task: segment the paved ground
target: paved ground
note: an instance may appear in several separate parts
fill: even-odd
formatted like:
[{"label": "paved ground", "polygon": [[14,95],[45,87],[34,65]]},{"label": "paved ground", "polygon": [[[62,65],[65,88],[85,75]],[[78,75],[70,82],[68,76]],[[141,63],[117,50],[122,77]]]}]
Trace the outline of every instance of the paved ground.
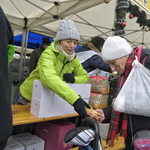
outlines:
[{"label": "paved ground", "polygon": [[107,135],[109,127],[109,123],[103,123],[102,125],[102,122],[99,126],[101,139],[103,139],[107,137]]}]

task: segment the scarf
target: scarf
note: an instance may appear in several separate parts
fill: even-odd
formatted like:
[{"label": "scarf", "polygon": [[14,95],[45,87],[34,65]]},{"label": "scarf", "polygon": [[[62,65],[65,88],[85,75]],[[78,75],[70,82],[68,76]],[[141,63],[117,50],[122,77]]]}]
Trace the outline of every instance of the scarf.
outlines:
[{"label": "scarf", "polygon": [[[119,132],[121,137],[122,136],[124,136],[122,137],[127,138],[127,128],[128,118],[128,114],[124,113],[122,113],[122,117],[120,112],[114,111],[113,107],[112,110],[110,122],[109,131],[108,130],[107,140],[106,140],[110,147],[113,147],[114,143],[114,140],[117,136]],[[117,97],[117,96],[124,84],[132,68],[132,63],[135,58],[135,56],[134,49],[129,56],[128,60],[127,61],[124,73],[120,75],[118,83],[116,92],[115,97]]]},{"label": "scarf", "polygon": [[70,55],[67,54],[64,50],[60,44],[59,43],[60,49],[63,55],[64,54],[67,58],[68,56],[68,61],[72,61],[75,57],[75,52],[73,51],[74,52]]}]

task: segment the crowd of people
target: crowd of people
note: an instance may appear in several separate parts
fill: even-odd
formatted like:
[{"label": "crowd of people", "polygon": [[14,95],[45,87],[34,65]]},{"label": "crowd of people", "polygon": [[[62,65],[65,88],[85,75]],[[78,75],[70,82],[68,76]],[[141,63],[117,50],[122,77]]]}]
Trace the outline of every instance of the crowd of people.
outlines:
[{"label": "crowd of people", "polygon": [[[136,55],[135,51],[126,40],[121,37],[117,36],[108,37],[106,41],[102,38],[97,36],[92,38],[92,39],[84,44],[78,49],[76,53],[74,51],[77,45],[80,40],[80,35],[73,21],[68,19],[65,19],[61,21],[56,37],[52,43],[50,42],[49,38],[43,37],[42,46],[38,49],[34,50],[31,55],[29,64],[30,74],[28,78],[23,82],[18,91],[16,97],[14,104],[20,104],[25,105],[31,102],[32,97],[33,85],[34,80],[40,80],[45,87],[53,91],[69,103],[74,109],[83,119],[88,116],[85,107],[92,109],[78,94],[67,85],[67,83],[74,83],[83,84],[88,83],[89,77],[97,75],[98,69],[105,71],[110,73],[116,71],[120,74],[115,96],[116,98],[127,79],[132,69],[132,63],[134,60]],[[0,9],[0,23],[1,27],[0,31],[1,35],[0,40],[0,65],[1,70],[0,77],[0,95],[1,99],[0,112],[0,150],[4,149],[6,145],[8,137],[11,135],[12,129],[12,115],[11,108],[10,99],[8,91],[8,62],[8,58],[13,58],[8,56],[8,45],[11,44],[13,45],[13,32],[10,25],[1,8]],[[115,97],[112,103],[112,105],[106,108],[102,109],[95,110],[102,115],[96,120],[94,115],[89,116],[98,123],[110,123],[107,139],[108,143],[112,146],[114,145],[115,136],[119,134],[125,138],[126,150],[133,150],[131,130],[131,124],[129,120],[129,114],[118,112],[113,109],[114,105]],[[150,130],[150,124],[149,117],[140,116],[136,115],[131,115],[134,135],[137,131],[144,130]],[[142,63],[144,58],[145,63],[144,65],[150,70],[150,51],[146,49],[142,49],[142,53],[140,63]],[[13,51],[9,54],[13,55]],[[11,51],[9,48],[9,52]]]}]

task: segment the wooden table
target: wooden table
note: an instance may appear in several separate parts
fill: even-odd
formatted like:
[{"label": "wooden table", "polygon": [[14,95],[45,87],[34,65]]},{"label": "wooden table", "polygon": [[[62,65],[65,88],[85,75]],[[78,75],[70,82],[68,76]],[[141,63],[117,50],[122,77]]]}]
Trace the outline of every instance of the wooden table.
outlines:
[{"label": "wooden table", "polygon": [[79,115],[77,113],[68,115],[59,116],[55,117],[39,118],[38,118],[30,113],[30,108],[29,106],[21,105],[12,105],[11,108],[12,106],[13,122],[13,126],[25,124],[27,124],[41,122],[53,120],[62,119],[66,118],[75,117]]}]

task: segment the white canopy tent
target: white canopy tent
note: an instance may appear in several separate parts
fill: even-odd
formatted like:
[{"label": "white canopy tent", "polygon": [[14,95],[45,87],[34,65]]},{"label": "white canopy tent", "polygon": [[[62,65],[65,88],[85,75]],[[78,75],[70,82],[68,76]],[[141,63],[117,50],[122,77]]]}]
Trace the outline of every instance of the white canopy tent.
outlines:
[{"label": "white canopy tent", "polygon": [[[115,8],[117,0],[112,0],[107,4],[104,3],[104,0],[60,0],[57,2],[54,0],[1,0],[1,5],[14,30],[15,30],[15,34],[20,34],[18,31],[29,30],[33,32],[48,36],[55,37],[57,30],[62,18],[68,18],[74,20],[75,23],[81,35],[81,43],[95,36],[101,36],[106,39],[108,36],[112,36],[113,34],[115,15]],[[130,41],[132,46],[138,46],[144,43],[142,47],[150,47],[149,36],[150,32],[146,32],[142,30],[136,22],[137,18],[129,19],[129,13],[126,17],[127,21],[127,26],[125,27],[126,33],[125,38]],[[149,16],[146,17],[150,18]]]},{"label": "white canopy tent", "polygon": [[[1,0],[1,6],[3,9],[12,26],[15,31],[14,33],[19,33],[19,31],[24,33],[22,45],[22,57],[24,57],[23,53],[24,41],[27,43],[28,31],[34,32],[43,35],[51,37],[55,37],[58,28],[62,18],[68,18],[73,20],[80,33],[81,37],[80,44],[81,44],[95,36],[100,36],[105,39],[109,36],[113,36],[114,29],[115,13],[115,7],[118,0],[111,0],[108,4],[104,3],[104,0],[60,0],[56,2],[55,0]],[[137,18],[129,19],[129,14],[126,15],[127,24],[125,28],[126,33],[124,37],[131,45],[132,47],[143,46],[143,48],[150,48],[150,43],[149,39],[150,35],[150,32],[145,32],[136,22]],[[22,67],[23,68],[21,63],[20,68],[20,71]],[[149,19],[149,16],[146,17]],[[26,41],[25,39],[26,36]]]},{"label": "white canopy tent", "polygon": [[[115,13],[115,9],[117,1],[118,0],[111,0],[109,4],[103,3],[85,10],[66,17],[64,18],[68,18],[74,21],[76,26],[80,32],[81,38],[80,42],[81,44],[95,36],[100,36],[104,38],[105,39],[109,36],[113,36],[114,32]],[[129,13],[127,13],[126,16],[127,24],[125,28],[126,33],[124,37],[131,45],[132,47],[143,46],[143,48],[150,48],[150,40],[149,42],[150,33],[149,31],[147,32],[140,27],[136,22],[137,18],[129,19]],[[61,21],[62,20],[58,20],[53,22],[40,26],[42,27],[35,28],[31,30],[32,32],[41,33],[41,30],[44,35],[50,35],[51,37],[55,37],[57,30],[58,27]],[[150,17],[147,13],[147,18],[149,19]]]},{"label": "white canopy tent", "polygon": [[[14,30],[15,35],[20,33],[19,31],[23,32],[25,30],[41,34],[46,36],[55,37],[58,27],[60,23],[62,18],[68,18],[74,20],[75,24],[80,32],[81,38],[81,44],[88,40],[92,37],[96,36],[100,36],[106,39],[108,36],[112,36],[113,34],[115,15],[115,8],[117,0],[112,0],[107,4],[104,3],[104,0],[60,0],[57,2],[50,0],[2,0],[1,5]],[[127,34],[123,37],[130,42],[133,47],[142,45],[141,46],[149,48],[150,46],[149,38],[150,32],[146,32],[141,29],[143,28],[138,26],[140,25],[135,22],[137,18],[129,19],[129,14],[126,15],[127,22],[127,26],[125,28]],[[25,17],[28,20],[25,26]],[[150,18],[147,15],[148,19]],[[143,45],[140,44],[143,43]]]},{"label": "white canopy tent", "polygon": [[82,11],[86,9],[100,4],[103,3],[103,0],[61,0],[57,1],[53,0],[1,0],[1,4],[0,4],[4,11],[11,24],[14,29],[18,29],[23,30],[21,29],[26,28],[29,30],[42,25],[55,21],[57,19],[63,18],[71,14],[73,14]]}]

